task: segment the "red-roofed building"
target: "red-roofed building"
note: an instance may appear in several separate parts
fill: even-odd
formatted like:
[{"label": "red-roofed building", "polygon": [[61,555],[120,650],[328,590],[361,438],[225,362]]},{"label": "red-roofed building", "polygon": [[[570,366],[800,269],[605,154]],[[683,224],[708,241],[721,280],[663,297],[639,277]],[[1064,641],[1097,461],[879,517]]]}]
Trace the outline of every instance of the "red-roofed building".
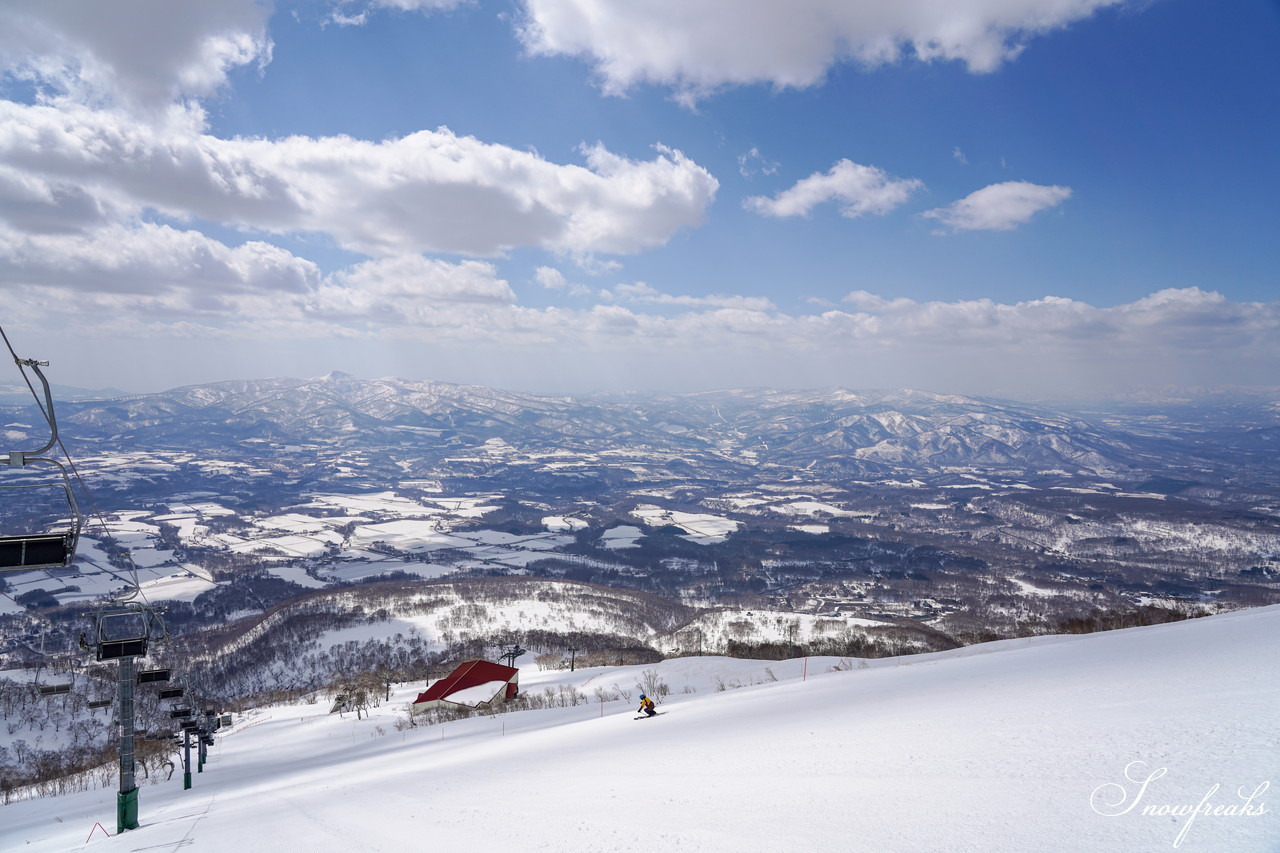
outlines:
[{"label": "red-roofed building", "polygon": [[432,708],[442,707],[466,710],[486,708],[506,701],[517,696],[519,669],[483,660],[473,660],[459,665],[451,674],[429,686],[410,706],[411,713],[419,713]]}]

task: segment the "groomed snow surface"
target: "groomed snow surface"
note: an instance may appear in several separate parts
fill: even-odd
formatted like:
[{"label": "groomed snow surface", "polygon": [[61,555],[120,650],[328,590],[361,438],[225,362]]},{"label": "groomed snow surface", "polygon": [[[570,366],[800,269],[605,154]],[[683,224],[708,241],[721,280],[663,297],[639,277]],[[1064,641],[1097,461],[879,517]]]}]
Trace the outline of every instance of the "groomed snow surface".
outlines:
[{"label": "groomed snow surface", "polygon": [[[1245,853],[1280,850],[1280,788],[1274,775],[1280,767],[1280,606],[1167,625],[1091,635],[1007,641],[943,653],[861,663],[830,658],[771,662],[689,657],[651,666],[521,674],[524,693],[571,683],[593,699],[582,705],[475,718],[399,732],[394,724],[423,685],[407,685],[368,719],[329,716],[324,702],[264,709],[221,733],[191,791],[182,791],[181,778],[140,789],[140,828],[109,838],[95,823],[115,833],[115,790],[100,790],[0,807],[0,849],[30,851],[407,851],[411,850],[668,851],[1148,851],[1171,850]],[[636,721],[637,683],[645,669],[656,669],[671,689],[657,718]],[[595,702],[594,690],[629,689],[630,701]]]}]

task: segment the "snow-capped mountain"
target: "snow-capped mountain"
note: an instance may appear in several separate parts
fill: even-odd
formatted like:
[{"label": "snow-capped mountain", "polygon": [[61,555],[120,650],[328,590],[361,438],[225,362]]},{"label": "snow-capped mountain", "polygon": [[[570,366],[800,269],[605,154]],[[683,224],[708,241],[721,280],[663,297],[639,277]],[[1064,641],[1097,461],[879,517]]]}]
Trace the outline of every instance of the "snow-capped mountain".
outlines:
[{"label": "snow-capped mountain", "polygon": [[549,397],[439,382],[396,379],[361,380],[338,372],[320,378],[229,381],[101,401],[64,403],[60,414],[66,436],[141,449],[176,446],[201,449],[242,448],[245,442],[362,447],[398,447],[424,457],[449,455],[496,440],[522,451],[596,452],[620,448],[685,459],[697,474],[734,481],[762,468],[873,475],[935,474],[956,469],[974,469],[1026,477],[1078,475],[1137,478],[1176,470],[1213,478],[1245,461],[1255,465],[1278,427],[1276,412],[1254,408],[1255,420],[1239,423],[1226,435],[1220,427],[1208,442],[1203,430],[1179,432],[1168,421],[1152,430],[1149,416],[1080,416],[1040,406],[918,391],[853,392],[840,389],[813,391],[734,390],[680,395]]}]

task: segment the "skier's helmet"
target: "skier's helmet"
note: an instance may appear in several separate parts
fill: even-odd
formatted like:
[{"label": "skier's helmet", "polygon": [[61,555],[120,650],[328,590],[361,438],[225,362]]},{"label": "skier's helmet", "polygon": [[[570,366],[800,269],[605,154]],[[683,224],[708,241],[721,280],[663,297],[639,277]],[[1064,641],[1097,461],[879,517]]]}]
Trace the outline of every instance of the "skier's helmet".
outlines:
[{"label": "skier's helmet", "polygon": [[647,698],[644,696],[646,695],[642,693],[639,698],[642,699]]}]

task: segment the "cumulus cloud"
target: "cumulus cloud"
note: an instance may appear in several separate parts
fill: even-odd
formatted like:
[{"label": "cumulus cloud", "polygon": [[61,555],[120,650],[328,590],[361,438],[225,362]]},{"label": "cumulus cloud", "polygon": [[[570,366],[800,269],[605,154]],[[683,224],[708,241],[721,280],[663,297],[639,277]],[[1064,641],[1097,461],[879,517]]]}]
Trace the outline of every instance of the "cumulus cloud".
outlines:
[{"label": "cumulus cloud", "polygon": [[427,326],[456,326],[515,305],[515,294],[490,263],[478,261],[447,262],[418,255],[370,260],[324,277],[313,263],[272,245],[253,240],[233,248],[196,232],[143,222],[135,227],[109,226],[91,234],[28,235],[0,229],[0,279],[39,293],[43,311],[53,314],[96,318],[113,325],[137,313],[183,323],[188,331],[205,322],[219,329],[237,328],[248,335],[259,329],[263,318],[312,326],[312,332],[359,334],[375,329],[369,323]]},{"label": "cumulus cloud", "polygon": [[134,227],[110,226],[85,234],[28,234],[0,228],[0,279],[22,286],[57,289],[67,294],[67,298],[92,300],[107,296],[143,300],[197,313],[230,310],[227,296],[261,295],[267,298],[306,294],[321,278],[317,266],[276,246],[254,240],[233,248],[195,231],[180,230],[164,225],[142,223]]},{"label": "cumulus cloud", "polygon": [[[258,240],[231,247],[198,233],[142,222],[135,227],[109,226],[89,234],[27,234],[0,228],[0,279],[31,292],[45,321],[74,320],[99,333],[127,328],[141,317],[173,325],[186,336],[203,334],[249,340],[268,334],[313,339],[413,339],[428,330],[433,340],[527,346],[616,346],[663,347],[675,342],[698,353],[748,346],[754,353],[769,352],[804,373],[805,359],[822,352],[823,363],[857,354],[898,352],[906,359],[962,366],[968,359],[1004,359],[1011,365],[1049,358],[1063,362],[1151,363],[1153,372],[1189,359],[1215,365],[1255,364],[1280,366],[1280,302],[1241,303],[1201,288],[1164,289],[1127,303],[1104,307],[1055,295],[1011,304],[988,299],[919,301],[856,290],[845,296],[842,307],[820,306],[810,313],[783,311],[767,299],[733,294],[687,295],[666,293],[644,282],[622,283],[598,294],[602,302],[579,309],[526,307],[490,261],[453,262],[410,255],[367,260],[325,276],[313,263]],[[553,287],[565,281],[553,268],[542,267],[535,277]]]},{"label": "cumulus cloud", "polygon": [[517,301],[514,293],[506,281],[498,277],[496,268],[488,262],[466,261],[454,263],[415,255],[364,262],[328,277],[306,301],[306,317],[362,328],[371,323],[380,330],[390,326],[462,330],[491,323],[494,316],[504,314]]},{"label": "cumulus cloud", "polygon": [[744,208],[773,217],[808,216],[814,207],[827,202],[837,202],[842,216],[854,218],[870,213],[880,215],[888,212],[906,201],[910,194],[923,186],[921,181],[914,179],[896,179],[877,168],[858,164],[842,158],[827,173],[814,173],[773,197],[755,196],[745,199]]},{"label": "cumulus cloud", "polygon": [[556,290],[564,289],[567,284],[567,280],[561,271],[551,267],[543,266],[539,266],[535,271],[535,279],[547,289]]},{"label": "cumulus cloud", "polygon": [[541,266],[535,269],[534,279],[547,290],[556,291],[578,297],[591,295],[593,292],[592,288],[578,282],[570,282],[561,271],[555,268],[546,266]]},{"label": "cumulus cloud", "polygon": [[972,346],[1001,345],[1034,352],[1042,348],[1075,349],[1084,355],[1105,345],[1107,352],[1150,350],[1167,357],[1214,350],[1234,350],[1261,345],[1273,350],[1268,338],[1280,339],[1280,303],[1235,303],[1216,292],[1191,287],[1162,290],[1134,301],[1108,307],[1095,306],[1079,300],[1052,296],[1010,304],[988,299],[920,302],[904,298],[889,299],[863,291],[853,291],[844,298],[854,312],[829,312],[823,316],[845,325],[858,336],[873,336],[886,340]]},{"label": "cumulus cloud", "polygon": [[198,119],[176,112],[167,122],[136,124],[120,113],[82,108],[56,108],[0,102],[0,169],[19,169],[49,211],[57,210],[56,197],[89,194],[78,204],[79,214],[109,205],[138,212],[152,209],[177,218],[191,217],[275,233],[306,231],[327,234],[344,247],[373,257],[437,251],[484,256],[527,245],[572,254],[627,254],[662,244],[678,229],[699,225],[719,186],[709,172],[678,151],[659,145],[653,158],[642,162],[611,153],[601,143],[583,148],[585,165],[552,163],[533,153],[455,135],[446,128],[375,142],[339,137],[267,139],[221,139],[197,131]]},{"label": "cumulus cloud", "polygon": [[510,304],[515,302],[515,294],[505,281],[497,277],[497,270],[491,263],[475,261],[454,263],[413,255],[363,262],[333,275],[325,285],[332,290],[338,289],[349,295],[344,302],[351,305],[372,300],[412,300],[488,304]]},{"label": "cumulus cloud", "polygon": [[240,66],[270,61],[272,46],[266,30],[269,6],[256,0],[164,0],[133,0],[48,2],[44,0],[9,0],[0,6],[0,71],[31,81],[73,100],[131,108],[161,109],[179,97],[211,95],[226,83],[229,71]]},{"label": "cumulus cloud", "polygon": [[641,82],[672,87],[687,104],[725,85],[765,83],[778,87],[806,87],[821,83],[830,67],[846,61],[874,67],[913,57],[919,61],[948,60],[963,62],[972,72],[989,72],[1020,54],[1032,38],[1082,20],[1102,9],[1132,0],[902,0],[798,0],[782,4],[771,0],[703,0],[697,3],[636,3],[631,0],[524,0],[526,12],[520,35],[531,54],[580,56],[593,63],[605,91],[616,95]]},{"label": "cumulus cloud", "polygon": [[1058,205],[1071,196],[1072,189],[1060,186],[1044,186],[1021,181],[1014,181],[991,185],[976,191],[946,207],[926,211],[922,216],[938,220],[951,231],[994,230],[1011,230],[1027,222],[1038,212]]},{"label": "cumulus cloud", "polygon": [[[372,344],[447,346],[493,366],[542,365],[544,369],[568,370],[594,384],[630,371],[633,382],[657,376],[656,367],[719,384],[845,384],[977,390],[1012,387],[1047,394],[1070,376],[1080,377],[1081,390],[1120,379],[1139,384],[1266,381],[1280,366],[1280,302],[1241,303],[1201,288],[1166,289],[1113,307],[1053,296],[1013,303],[984,299],[920,301],[854,290],[839,305],[787,312],[764,299],[731,294],[697,296],[666,293],[642,281],[617,285],[583,308],[526,306],[487,260],[452,262],[412,255],[373,259],[324,276],[309,262],[261,242],[229,247],[195,233],[146,223],[131,231],[111,227],[92,237],[62,234],[28,235],[0,230],[0,278],[26,290],[40,310],[40,336],[60,326],[87,340],[143,335],[155,342],[173,338],[237,343],[235,349],[273,346],[282,340],[351,343],[351,358]],[[540,277],[554,285],[560,279],[545,270]]]}]

